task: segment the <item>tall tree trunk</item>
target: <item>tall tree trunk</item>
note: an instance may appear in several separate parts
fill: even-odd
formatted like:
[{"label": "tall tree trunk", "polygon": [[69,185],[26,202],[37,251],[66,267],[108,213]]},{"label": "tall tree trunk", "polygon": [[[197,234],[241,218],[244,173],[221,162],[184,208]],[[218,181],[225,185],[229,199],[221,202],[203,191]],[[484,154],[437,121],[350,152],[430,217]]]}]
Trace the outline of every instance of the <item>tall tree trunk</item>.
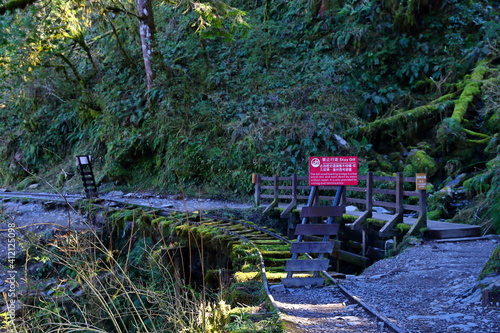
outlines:
[{"label": "tall tree trunk", "polygon": [[154,75],[152,63],[152,58],[154,42],[155,28],[154,18],[152,6],[152,0],[137,0],[137,7],[140,24],[140,33],[143,56],[144,61],[147,85],[149,91],[153,85]]}]

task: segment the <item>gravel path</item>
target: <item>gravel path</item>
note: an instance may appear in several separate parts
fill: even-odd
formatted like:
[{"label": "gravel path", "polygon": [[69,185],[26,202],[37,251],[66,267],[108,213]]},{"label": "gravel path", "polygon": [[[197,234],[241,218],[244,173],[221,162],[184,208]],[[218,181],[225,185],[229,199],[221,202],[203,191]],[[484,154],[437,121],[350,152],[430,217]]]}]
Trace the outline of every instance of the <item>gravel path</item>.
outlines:
[{"label": "gravel path", "polygon": [[[500,276],[491,277],[479,282],[478,277],[484,265],[500,242],[498,236],[487,240],[460,242],[427,243],[410,248],[397,256],[377,262],[359,276],[350,276],[341,282],[342,286],[392,323],[405,332],[437,333],[442,332],[500,332],[500,304],[486,307],[481,305],[481,289],[477,286],[481,283],[488,284],[500,282]],[[305,332],[385,332],[382,323],[378,323],[358,307],[347,304],[347,300],[337,293],[334,286],[312,289],[303,288],[291,289],[272,293],[279,307],[286,314],[286,318],[294,323]]]},{"label": "gravel path", "polygon": [[[487,307],[481,306],[481,295],[477,279],[484,265],[500,241],[499,237],[487,240],[463,242],[428,243],[411,247],[398,256],[377,262],[359,276],[350,276],[345,280],[339,281],[343,286],[393,323],[407,332],[437,333],[442,332],[500,332],[500,305]],[[286,315],[285,318],[297,326],[301,332],[390,332],[385,327],[358,305],[350,304],[346,297],[334,286],[319,288],[300,288],[272,292],[277,304]],[[70,220],[72,227],[86,228],[83,220],[67,211],[47,211],[39,204],[29,204],[25,205],[4,203],[4,213],[13,216],[17,225],[25,225],[27,230],[34,232],[43,232],[56,226],[65,227]],[[145,204],[152,206],[192,211],[213,208],[245,208],[249,206],[209,200],[177,200],[173,198],[158,198],[152,197],[142,198],[121,196],[121,200]],[[6,254],[5,234],[0,239],[0,257],[5,260]],[[490,284],[499,282],[500,276],[482,282]],[[0,268],[0,277],[4,280],[7,268],[4,266]],[[0,289],[5,289],[9,284],[0,283]],[[48,222],[52,224],[38,224]]]},{"label": "gravel path", "polygon": [[[500,332],[500,306],[486,307],[481,306],[481,290],[477,287],[479,274],[499,242],[498,237],[489,240],[458,242],[431,243],[417,246],[408,249],[396,257],[379,261],[366,270],[361,276],[348,279],[342,284],[354,294],[372,306],[394,323],[408,332]],[[500,279],[497,275],[482,282],[489,284]]]},{"label": "gravel path", "polygon": [[301,332],[311,333],[344,332],[389,332],[377,318],[369,314],[359,305],[350,303],[346,296],[340,292],[338,287],[334,286],[328,286],[317,288],[298,288],[282,289],[282,291],[273,291],[272,293],[275,303],[283,314],[283,319],[291,323]]}]

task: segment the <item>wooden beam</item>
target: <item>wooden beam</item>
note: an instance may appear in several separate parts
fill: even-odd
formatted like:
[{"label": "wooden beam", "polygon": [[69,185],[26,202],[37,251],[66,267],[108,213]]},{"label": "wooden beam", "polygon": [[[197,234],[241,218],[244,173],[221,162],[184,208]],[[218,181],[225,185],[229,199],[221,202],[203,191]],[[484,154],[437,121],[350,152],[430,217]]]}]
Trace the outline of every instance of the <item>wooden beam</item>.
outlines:
[{"label": "wooden beam", "polygon": [[283,217],[287,216],[297,205],[297,193],[298,195],[297,186],[297,176],[298,175],[294,174],[292,176],[292,200],[290,203],[284,210],[281,214],[280,216]]},{"label": "wooden beam", "polygon": [[298,243],[296,242],[291,244],[290,254],[291,253],[330,253],[332,252],[334,247],[334,243],[332,242],[302,242]]},{"label": "wooden beam", "polygon": [[289,260],[286,262],[285,271],[288,272],[316,272],[325,271],[328,269],[329,263],[328,259],[321,260],[315,259],[307,259],[303,260]]},{"label": "wooden beam", "polygon": [[339,228],[339,224],[297,224],[295,231],[295,235],[310,236],[314,235],[323,236],[330,236],[337,235]]},{"label": "wooden beam", "polygon": [[379,232],[379,237],[391,237],[394,235],[394,231],[392,229],[397,225],[395,224],[402,223],[403,221],[403,214],[401,211],[401,213],[394,215],[393,218],[386,223]]},{"label": "wooden beam", "polygon": [[308,278],[284,278],[280,281],[284,286],[289,288],[292,287],[316,286],[322,286],[324,283],[325,278],[317,277],[310,277]]},{"label": "wooden beam", "polygon": [[372,216],[372,211],[370,210],[371,211],[366,211],[353,222],[350,227],[352,231],[353,230],[360,230],[364,229],[362,225],[366,220],[367,218],[371,218]]},{"label": "wooden beam", "polygon": [[301,211],[301,217],[335,217],[342,216],[345,211],[345,207],[343,206],[312,206],[310,207],[303,207]]}]

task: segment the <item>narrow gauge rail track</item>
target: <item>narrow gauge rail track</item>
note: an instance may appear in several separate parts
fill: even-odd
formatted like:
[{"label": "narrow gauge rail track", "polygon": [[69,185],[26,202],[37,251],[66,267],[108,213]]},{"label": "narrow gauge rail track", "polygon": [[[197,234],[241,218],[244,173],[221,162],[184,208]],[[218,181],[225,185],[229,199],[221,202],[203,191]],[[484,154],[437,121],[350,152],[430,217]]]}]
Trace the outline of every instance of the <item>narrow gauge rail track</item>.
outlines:
[{"label": "narrow gauge rail track", "polygon": [[[278,282],[279,273],[284,271],[285,262],[290,256],[290,248],[292,241],[285,237],[273,231],[246,221],[236,220],[221,217],[199,214],[186,214],[187,222],[194,225],[215,228],[226,234],[230,234],[241,241],[251,244],[258,254],[260,271],[255,274],[260,274],[264,289],[272,305],[278,314],[283,314],[282,310],[275,300],[270,289],[271,281]],[[346,297],[353,303],[359,305],[372,316],[375,324],[383,322],[386,329],[393,332],[401,333],[405,331],[396,326],[337,282],[335,278],[324,270],[323,275],[337,288],[338,292]],[[55,201],[72,204],[85,197],[77,195],[68,195],[44,193],[10,192],[0,192],[0,198],[8,198],[25,199],[39,201]],[[100,199],[98,206],[107,209],[134,209],[139,208],[145,210],[154,211],[154,215],[169,217],[173,212],[184,213],[176,210],[136,204],[125,201],[105,199]],[[329,316],[334,317],[335,313],[330,311]],[[339,315],[344,309],[338,308]]]}]

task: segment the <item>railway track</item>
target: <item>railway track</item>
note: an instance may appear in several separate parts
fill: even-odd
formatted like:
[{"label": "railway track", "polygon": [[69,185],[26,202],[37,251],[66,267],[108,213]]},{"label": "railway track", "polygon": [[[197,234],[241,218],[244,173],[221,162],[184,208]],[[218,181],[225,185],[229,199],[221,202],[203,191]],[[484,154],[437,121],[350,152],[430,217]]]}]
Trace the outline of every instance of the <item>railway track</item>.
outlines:
[{"label": "railway track", "polygon": [[[116,210],[125,209],[129,210],[138,209],[149,211],[156,216],[170,217],[176,214],[191,225],[217,229],[219,234],[224,233],[241,244],[248,244],[255,250],[251,253],[257,258],[257,269],[238,273],[249,279],[261,281],[268,297],[276,312],[282,315],[286,322],[287,315],[297,316],[296,311],[287,307],[291,303],[287,301],[286,290],[279,289],[279,282],[285,275],[284,270],[285,262],[291,257],[290,248],[292,241],[276,232],[267,228],[256,225],[250,222],[194,213],[188,214],[169,209],[134,204],[127,200],[109,200],[100,199],[98,205],[101,207]],[[346,309],[352,309],[353,304],[359,305],[364,311],[362,324],[357,331],[355,323],[350,325],[351,332],[403,332],[403,330],[392,323],[341,285],[329,272],[323,271],[323,275],[327,281],[327,287],[323,288],[329,296],[326,300],[339,300],[336,304],[323,304],[322,311],[328,309],[327,318],[346,318]],[[45,193],[0,192],[0,198],[4,198],[41,201],[55,201],[73,204],[85,197],[76,195],[65,195]],[[301,314],[305,317],[320,318],[314,312],[314,306],[308,311]],[[329,329],[322,329],[321,332],[338,332],[338,322],[336,328]],[[321,324],[327,327],[331,324],[327,320]],[[309,302],[307,295],[303,297],[304,302]],[[315,292],[305,290],[301,292],[313,294]],[[302,332],[300,328],[296,328],[295,332]]]}]

